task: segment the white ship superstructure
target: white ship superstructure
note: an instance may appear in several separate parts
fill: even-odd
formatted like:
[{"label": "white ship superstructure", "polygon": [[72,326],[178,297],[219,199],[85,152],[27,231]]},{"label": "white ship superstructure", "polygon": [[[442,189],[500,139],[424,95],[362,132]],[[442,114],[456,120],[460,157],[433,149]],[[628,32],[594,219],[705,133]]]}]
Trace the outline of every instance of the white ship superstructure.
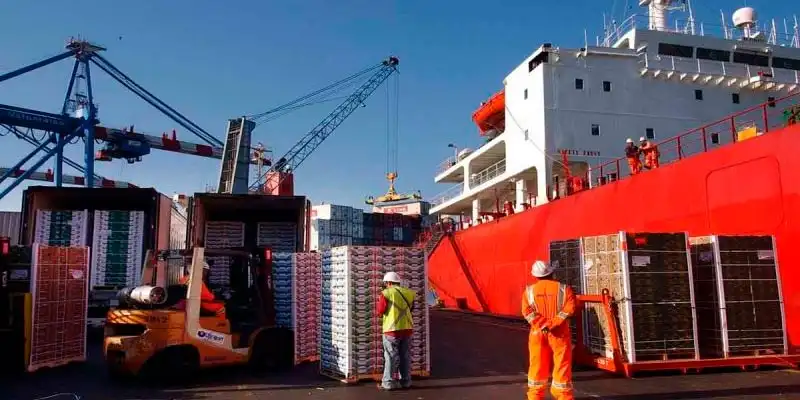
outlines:
[{"label": "white ship superstructure", "polygon": [[[567,152],[571,174],[585,174],[589,167],[622,156],[626,139],[645,137],[655,142],[746,108],[783,97],[800,89],[800,48],[796,18],[780,34],[774,21],[765,29],[757,29],[755,9],[745,7],[732,14],[733,24],[715,27],[695,22],[690,11],[687,22],[670,21],[674,2],[662,0],[642,0],[639,5],[647,9],[647,15],[633,15],[620,24],[609,26],[595,45],[571,50],[544,43],[504,79],[504,128],[486,135],[489,140],[477,149],[456,149],[456,154],[444,162],[434,179],[438,183],[450,183],[452,187],[433,200],[431,214],[468,216],[474,224],[483,212],[501,210],[504,202],[511,202],[517,210],[546,203],[551,195],[554,178],[563,174],[562,152]],[[719,138],[719,145],[734,140],[728,136]]]}]

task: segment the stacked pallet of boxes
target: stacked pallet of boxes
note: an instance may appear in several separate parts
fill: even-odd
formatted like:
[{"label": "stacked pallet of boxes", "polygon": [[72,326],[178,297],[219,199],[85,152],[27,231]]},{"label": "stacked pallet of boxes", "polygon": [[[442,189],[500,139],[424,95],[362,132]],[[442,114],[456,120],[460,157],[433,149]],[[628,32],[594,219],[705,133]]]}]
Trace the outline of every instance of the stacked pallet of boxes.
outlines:
[{"label": "stacked pallet of boxes", "polygon": [[256,242],[257,246],[270,248],[274,252],[282,252],[291,253],[295,251],[297,238],[297,223],[284,222],[260,222],[257,226],[257,235]]},{"label": "stacked pallet of boxes", "polygon": [[[551,262],[555,268],[554,276],[558,281],[570,286],[573,290],[575,294],[583,294],[583,275],[582,270],[580,240],[575,239],[571,240],[555,241],[550,243],[549,253]],[[577,340],[577,327],[574,317],[570,322],[573,343]]]},{"label": "stacked pallet of boxes", "polygon": [[[236,221],[208,221],[205,225],[205,246],[210,249],[223,249],[240,248],[244,247],[245,239],[245,223]],[[232,261],[231,257],[227,256],[209,256],[206,259],[210,267],[209,278],[209,282],[213,285],[221,287],[228,287],[230,284],[230,269]]]},{"label": "stacked pallet of boxes", "polygon": [[91,287],[110,287],[117,288],[137,285],[143,260],[144,224],[144,211],[111,211],[99,210],[94,212],[94,226],[92,239],[92,262]]},{"label": "stacked pallet of boxes", "polygon": [[417,292],[416,305],[412,313],[414,328],[410,349],[412,375],[427,376],[430,371],[428,308],[423,306],[427,289],[427,271],[423,249],[395,247],[344,246],[325,251],[322,256],[322,280],[320,350],[320,372],[324,375],[346,382],[354,382],[364,378],[373,378],[382,373],[384,364],[381,337],[381,319],[374,314],[382,288],[382,278],[385,272],[394,271],[401,275],[405,286]]},{"label": "stacked pallet of boxes", "polygon": [[[582,255],[581,268],[583,272],[582,289],[586,294],[598,294],[607,288],[617,303],[618,324],[624,361],[631,362],[670,359],[694,359],[698,357],[698,343],[694,305],[694,291],[686,235],[681,233],[639,233],[622,232],[614,234],[580,238],[580,248]],[[585,315],[585,343],[592,352],[608,357],[613,356],[608,323],[599,304],[587,304]],[[574,268],[574,257],[568,257],[566,268]]]},{"label": "stacked pallet of boxes", "polygon": [[321,268],[321,259],[319,253],[273,253],[273,278],[276,314],[276,324],[281,327],[292,329],[294,333],[294,347],[295,363],[318,360]]},{"label": "stacked pallet of boxes", "polygon": [[35,231],[34,235],[33,242],[53,246],[81,246],[85,244],[87,235],[88,221],[88,210],[74,211],[61,211],[37,210],[36,215]]},{"label": "stacked pallet of boxes", "polygon": [[788,353],[784,322],[784,310],[779,273],[774,251],[774,242],[772,236],[704,236],[690,239],[699,331],[699,349],[702,358],[725,358],[733,356],[749,356]]}]

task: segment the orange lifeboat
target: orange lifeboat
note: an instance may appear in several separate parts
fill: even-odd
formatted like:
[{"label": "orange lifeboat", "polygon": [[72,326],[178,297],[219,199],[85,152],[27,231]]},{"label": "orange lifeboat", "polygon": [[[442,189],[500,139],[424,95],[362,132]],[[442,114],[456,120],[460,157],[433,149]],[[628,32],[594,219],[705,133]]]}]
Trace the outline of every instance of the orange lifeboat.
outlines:
[{"label": "orange lifeboat", "polygon": [[492,96],[489,100],[485,102],[473,113],[472,118],[475,123],[481,132],[481,136],[485,136],[490,132],[495,131],[498,133],[503,132],[505,127],[505,92],[502,90]]}]

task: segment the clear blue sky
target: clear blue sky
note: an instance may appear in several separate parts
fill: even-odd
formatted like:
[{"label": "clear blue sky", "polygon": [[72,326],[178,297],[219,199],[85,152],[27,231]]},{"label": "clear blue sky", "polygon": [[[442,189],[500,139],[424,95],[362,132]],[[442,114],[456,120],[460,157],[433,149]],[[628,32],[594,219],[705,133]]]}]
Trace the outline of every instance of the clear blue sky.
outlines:
[{"label": "clear blue sky", "polygon": [[[399,191],[421,190],[429,198],[448,187],[432,183],[436,166],[451,153],[446,144],[475,145],[480,139],[469,117],[479,103],[501,88],[504,76],[544,41],[567,47],[581,46],[586,28],[591,38],[602,30],[602,12],[621,15],[627,4],[636,9],[636,0],[578,0],[571,2],[505,0],[496,3],[468,0],[355,0],[237,1],[179,0],[147,2],[37,0],[6,2],[0,15],[0,37],[3,41],[0,69],[3,73],[61,52],[67,38],[78,35],[109,48],[105,56],[125,73],[221,140],[227,118],[264,111],[328,84],[375,63],[392,54],[400,57]],[[386,96],[382,87],[367,103],[367,107],[356,111],[296,172],[296,192],[309,195],[312,201],[362,206],[364,195],[385,193],[387,186],[385,179]],[[213,160],[156,151],[139,164],[129,165],[123,161],[96,164],[98,174],[162,191],[192,193],[216,182],[219,165]],[[102,124],[115,128],[135,124],[138,130],[156,134],[180,127],[94,68],[94,90]],[[0,103],[59,112],[71,68],[70,61],[64,61],[0,84]],[[330,102],[258,127],[253,142],[262,141],[281,155],[336,105]],[[700,0],[694,2],[699,18],[718,24],[720,7],[730,13],[735,6],[746,4],[757,7],[763,17],[791,16],[791,2]],[[33,147],[8,135],[0,139],[0,166],[10,167]],[[19,210],[23,185],[0,201],[0,210]],[[82,147],[76,144],[67,149],[67,156],[82,161]],[[180,139],[196,141],[195,137],[178,129]]]}]

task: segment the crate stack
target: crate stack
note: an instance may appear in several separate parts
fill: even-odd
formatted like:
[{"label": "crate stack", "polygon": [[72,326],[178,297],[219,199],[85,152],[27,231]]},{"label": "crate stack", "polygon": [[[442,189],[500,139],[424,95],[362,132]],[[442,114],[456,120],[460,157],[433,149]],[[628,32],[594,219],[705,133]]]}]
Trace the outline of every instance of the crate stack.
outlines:
[{"label": "crate stack", "polygon": [[[619,327],[623,356],[627,362],[632,362],[671,359],[697,359],[698,347],[692,273],[688,252],[686,235],[681,233],[639,233],[621,232],[616,234],[582,238],[584,281],[584,288],[587,293],[598,294],[606,287],[617,302]],[[587,344],[592,351],[608,357],[612,356],[610,338],[605,317],[598,305],[588,305],[586,323]]]},{"label": "crate stack", "polygon": [[[244,247],[245,237],[245,223],[236,221],[207,221],[205,228],[205,246],[209,249],[223,249],[240,248]],[[230,269],[232,262],[231,257],[225,256],[211,256],[206,258],[210,266],[209,280],[212,285],[224,287],[229,287],[230,283]]]},{"label": "crate stack", "polygon": [[319,357],[319,349],[321,282],[321,253],[294,253],[293,258],[293,306],[295,345],[295,363],[317,361]]},{"label": "crate stack", "polygon": [[143,260],[145,215],[143,211],[119,211],[97,210],[94,214],[92,245],[92,264],[91,287],[109,287],[118,288],[136,285],[139,281]]},{"label": "crate stack", "polygon": [[784,321],[784,309],[779,272],[774,249],[774,239],[770,236],[706,236],[690,238],[700,341],[700,353],[702,358],[725,358],[735,356],[746,356],[784,354],[788,352]]},{"label": "crate stack", "polygon": [[351,207],[345,206],[326,204],[328,205],[319,205],[312,208],[311,242],[310,249],[320,251],[334,247],[352,245],[354,233],[361,233],[363,237],[363,228],[356,228],[357,225],[363,225],[361,221],[362,210],[357,210]]},{"label": "crate stack", "polygon": [[89,260],[89,248],[84,246],[60,247],[34,244],[31,276],[32,313],[29,339],[30,352],[27,369],[32,372],[43,367],[54,367],[66,364],[72,361],[84,361],[86,357],[86,348]]},{"label": "crate stack", "polygon": [[382,278],[385,272],[394,271],[401,275],[405,286],[417,292],[416,306],[412,314],[414,325],[414,333],[411,340],[412,375],[428,376],[430,367],[428,309],[424,306],[427,289],[427,269],[423,249],[388,247],[344,246],[325,251],[322,256],[322,284],[320,338],[320,374],[350,383],[366,378],[374,378],[382,373],[384,363],[381,336],[381,319],[374,314],[382,288]]},{"label": "crate stack", "polygon": [[[560,282],[570,286],[576,295],[583,293],[583,281],[581,249],[581,243],[579,239],[573,239],[551,242],[549,247],[550,261],[555,268],[554,277]],[[569,320],[573,342],[577,341],[578,328],[575,319],[573,318]]]},{"label": "crate stack", "polygon": [[294,328],[294,321],[293,308],[294,298],[293,293],[294,277],[293,254],[290,252],[273,253],[273,259],[272,268],[276,317],[276,326],[292,329]]},{"label": "crate stack", "polygon": [[36,222],[33,242],[45,245],[58,246],[82,246],[86,244],[88,223],[88,210],[53,211],[49,210],[36,210]]},{"label": "crate stack", "polygon": [[297,224],[286,222],[261,222],[257,224],[257,233],[256,242],[258,247],[269,247],[273,252],[294,253],[297,249]]}]

